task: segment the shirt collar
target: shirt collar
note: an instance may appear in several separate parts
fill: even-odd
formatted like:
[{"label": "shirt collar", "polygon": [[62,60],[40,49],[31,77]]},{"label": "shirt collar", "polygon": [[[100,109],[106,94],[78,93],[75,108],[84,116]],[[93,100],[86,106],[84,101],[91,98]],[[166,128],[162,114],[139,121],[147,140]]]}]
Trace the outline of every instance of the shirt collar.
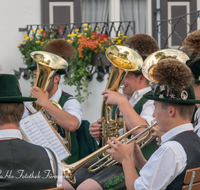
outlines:
[{"label": "shirt collar", "polygon": [[[146,87],[142,89],[135,91],[129,101],[129,104],[130,102],[131,106],[133,106],[138,102],[134,100],[139,100],[143,95],[152,90],[150,86],[149,86],[147,87]],[[128,96],[124,94],[124,95],[128,100]]]},{"label": "shirt collar", "polygon": [[0,130],[0,139],[11,139],[15,138],[22,139],[22,135],[20,131],[21,130],[15,129],[7,129],[3,130]]},{"label": "shirt collar", "polygon": [[53,96],[48,100],[51,100],[57,102],[59,102],[59,100],[62,94],[62,91],[59,86],[56,92],[55,92]]},{"label": "shirt collar", "polygon": [[188,124],[184,124],[171,129],[172,130],[170,130],[163,135],[161,137],[161,145],[164,143],[168,141],[177,135],[183,132],[191,130],[194,131],[194,129],[191,123],[186,123]]},{"label": "shirt collar", "polygon": [[148,92],[152,90],[150,86],[136,91],[135,91],[132,96],[130,100],[132,99],[136,99],[142,96]]}]

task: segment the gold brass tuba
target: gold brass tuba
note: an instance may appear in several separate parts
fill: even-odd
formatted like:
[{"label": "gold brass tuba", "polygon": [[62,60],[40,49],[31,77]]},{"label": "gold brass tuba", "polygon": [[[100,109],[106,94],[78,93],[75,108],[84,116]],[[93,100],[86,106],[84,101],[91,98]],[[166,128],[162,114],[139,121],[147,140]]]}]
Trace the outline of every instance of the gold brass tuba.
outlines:
[{"label": "gold brass tuba", "polygon": [[145,77],[146,78],[151,82],[157,83],[159,81],[155,81],[154,77],[153,76],[153,70],[154,68],[160,60],[168,58],[173,59],[179,60],[181,62],[186,63],[187,60],[189,60],[189,57],[183,52],[179,50],[171,49],[164,49],[155,52],[148,56],[145,60],[142,67],[142,72]]},{"label": "gold brass tuba", "polygon": [[[108,89],[114,91],[118,91],[119,88],[128,71],[133,71],[141,69],[143,63],[143,59],[142,58],[138,53],[131,49],[127,47],[118,45],[114,45],[116,46],[111,46],[106,50],[105,54],[108,59],[112,64],[112,68],[111,71],[106,88],[106,90]],[[108,106],[105,104],[105,100],[102,101],[101,114],[101,118],[104,118],[102,124],[102,146],[106,145],[108,140],[112,137],[119,137],[118,130],[123,127],[123,135],[126,131],[125,121],[119,121],[116,117],[114,121],[112,118],[112,107],[114,106]]]},{"label": "gold brass tuba", "polygon": [[[50,85],[51,80],[54,76],[58,69],[63,69],[67,67],[68,65],[68,63],[62,58],[61,57],[51,53],[43,51],[35,51],[30,54],[33,60],[37,62],[37,72],[36,81],[34,85],[35,86],[39,87],[43,92],[47,91],[48,87],[49,83]],[[57,128],[56,125],[55,121],[52,119],[50,115],[43,110],[46,116],[54,127],[55,128]],[[67,142],[68,140],[67,147],[70,151],[70,133],[65,130],[66,138]],[[43,108],[34,102],[33,103],[33,107],[38,111]],[[57,102],[51,101],[55,106],[62,110],[62,108]]]}]

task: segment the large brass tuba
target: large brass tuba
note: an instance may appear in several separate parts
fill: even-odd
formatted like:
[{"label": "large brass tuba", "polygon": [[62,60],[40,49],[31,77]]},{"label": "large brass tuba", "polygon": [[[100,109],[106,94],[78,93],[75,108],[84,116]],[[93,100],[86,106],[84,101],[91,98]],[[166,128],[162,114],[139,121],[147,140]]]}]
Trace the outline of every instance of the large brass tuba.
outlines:
[{"label": "large brass tuba", "polygon": [[[141,56],[135,51],[129,48],[124,46],[117,45],[115,46],[111,46],[106,50],[105,54],[108,59],[112,64],[112,68],[111,71],[106,88],[106,90],[108,89],[114,91],[118,91],[119,88],[128,71],[133,71],[141,69],[143,62],[143,60]],[[118,132],[120,128],[123,128],[123,135],[126,131],[125,121],[119,121],[116,117],[113,121],[112,116],[112,107],[114,106],[108,106],[105,104],[105,100],[102,101],[101,114],[101,118],[104,118],[102,124],[102,146],[106,145],[108,140],[112,137],[117,137],[119,136]]]},{"label": "large brass tuba", "polygon": [[168,58],[173,59],[179,60],[181,62],[186,63],[186,61],[190,58],[185,53],[179,50],[171,49],[164,49],[155,52],[148,56],[145,60],[142,67],[142,72],[145,77],[146,78],[151,82],[157,83],[159,81],[155,81],[154,77],[153,76],[153,70],[154,68],[160,60]]},{"label": "large brass tuba", "polygon": [[[63,69],[67,67],[68,65],[68,63],[62,58],[61,57],[51,53],[43,51],[35,51],[30,54],[33,60],[37,62],[37,72],[36,81],[34,85],[38,87],[45,92],[47,90],[52,78],[53,78],[58,69]],[[66,140],[68,141],[67,146],[67,147],[70,151],[70,133],[65,130],[65,132]],[[54,120],[49,116],[47,112],[44,111],[44,112],[46,116],[49,120],[52,125],[56,128],[56,124]],[[37,105],[34,101],[33,103],[33,107],[38,111],[43,108],[39,105]],[[57,102],[51,101],[52,103],[53,104],[60,109],[62,109],[62,108]]]}]

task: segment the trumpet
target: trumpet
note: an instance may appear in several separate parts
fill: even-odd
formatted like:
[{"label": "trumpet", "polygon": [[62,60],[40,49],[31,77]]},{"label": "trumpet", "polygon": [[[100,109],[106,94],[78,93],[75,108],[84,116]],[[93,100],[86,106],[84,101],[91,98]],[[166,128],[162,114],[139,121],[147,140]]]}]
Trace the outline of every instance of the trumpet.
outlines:
[{"label": "trumpet", "polygon": [[[82,167],[86,164],[92,160],[96,157],[105,152],[110,147],[108,144],[104,146],[91,154],[80,160],[72,164],[68,165],[63,163],[62,166],[63,173],[68,180],[72,183],[76,183],[75,173]],[[146,125],[140,125],[132,129],[125,133],[117,139],[120,141],[125,138],[129,136],[131,134],[136,130],[140,128],[145,128],[145,130],[144,130],[140,133],[126,142],[124,143],[127,144],[133,141],[134,140],[136,140],[136,143],[140,145],[141,144],[147,139],[150,137],[151,132],[151,128],[157,125],[157,122],[154,122],[154,124],[150,126],[147,127]],[[110,158],[103,164],[93,169],[92,168],[93,166],[94,168],[97,163],[96,161],[95,165],[91,165],[88,169],[89,172],[93,172],[98,170],[104,167],[105,163],[109,166],[116,162],[116,161],[111,158]],[[98,161],[98,163],[111,156],[108,153],[107,155]]]}]

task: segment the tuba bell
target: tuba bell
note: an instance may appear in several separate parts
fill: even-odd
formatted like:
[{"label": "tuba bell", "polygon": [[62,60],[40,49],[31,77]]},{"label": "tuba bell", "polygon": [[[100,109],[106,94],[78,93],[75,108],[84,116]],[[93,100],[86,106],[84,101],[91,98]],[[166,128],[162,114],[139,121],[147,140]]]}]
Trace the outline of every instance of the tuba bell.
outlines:
[{"label": "tuba bell", "polygon": [[176,59],[180,61],[181,62],[186,63],[187,60],[189,60],[189,57],[183,52],[179,50],[171,49],[164,49],[155,52],[148,56],[145,60],[142,67],[142,72],[146,79],[147,79],[151,82],[155,83],[159,82],[155,80],[153,76],[153,70],[154,68],[160,60],[168,58],[172,59]]},{"label": "tuba bell", "polygon": [[[135,51],[127,47],[118,45],[114,45],[116,46],[111,46],[106,50],[105,54],[108,60],[112,63],[112,67],[109,78],[107,83],[106,90],[108,89],[112,91],[118,91],[119,88],[128,71],[133,71],[141,69],[143,62],[143,60],[141,56]],[[123,135],[126,131],[126,127],[125,122],[117,119],[117,115],[113,121],[112,116],[113,106],[108,106],[105,104],[105,100],[102,101],[101,114],[101,118],[104,118],[102,124],[102,146],[106,145],[108,140],[112,137],[118,137],[119,135],[119,130],[121,127],[123,131]]]},{"label": "tuba bell", "polygon": [[[56,55],[48,52],[42,51],[35,51],[30,54],[33,60],[37,62],[37,72],[36,81],[34,85],[35,86],[39,87],[43,92],[46,92],[51,81],[58,69],[62,69],[67,68],[68,64],[64,59],[59,56]],[[49,120],[49,121],[55,129],[57,129],[55,121],[52,118],[40,105],[38,105],[34,102],[33,101],[33,106],[38,112],[41,108],[42,109],[45,115]],[[70,133],[65,130],[66,141],[67,140],[68,141],[67,146],[67,147],[70,151],[71,146],[70,141]],[[50,102],[57,107],[62,110],[62,108],[57,102],[53,101]]]}]

